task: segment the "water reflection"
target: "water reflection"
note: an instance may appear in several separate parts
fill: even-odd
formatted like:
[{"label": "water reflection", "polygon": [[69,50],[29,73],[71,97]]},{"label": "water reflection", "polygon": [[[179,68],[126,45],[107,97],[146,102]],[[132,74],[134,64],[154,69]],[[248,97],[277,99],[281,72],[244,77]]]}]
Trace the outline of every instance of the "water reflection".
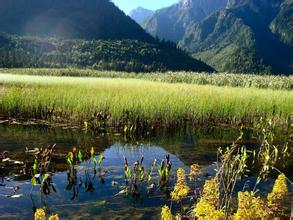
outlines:
[{"label": "water reflection", "polygon": [[[161,204],[170,202],[170,188],[174,183],[177,168],[181,167],[187,170],[188,166],[195,162],[208,167],[203,170],[203,176],[211,175],[214,167],[210,166],[216,159],[216,149],[221,146],[227,146],[239,135],[238,131],[233,129],[195,129],[188,132],[179,131],[174,134],[166,134],[153,137],[141,137],[125,143],[124,138],[114,133],[110,133],[103,136],[95,136],[88,132],[34,127],[12,126],[0,126],[0,152],[8,150],[9,157],[15,160],[26,161],[33,161],[33,157],[24,153],[26,149],[43,148],[49,144],[56,144],[54,155],[51,162],[52,169],[50,171],[52,175],[47,188],[52,189],[43,193],[37,187],[31,192],[31,179],[24,178],[14,181],[10,171],[4,174],[1,170],[2,178],[0,176],[0,219],[31,219],[36,208],[45,207],[50,212],[60,214],[61,218],[76,219],[96,218],[139,219],[159,218]],[[75,146],[77,153],[73,162],[73,167],[66,163],[67,154],[72,151]],[[246,137],[248,145],[253,143],[252,135],[248,130]],[[96,154],[93,159],[90,151],[93,145]],[[79,161],[78,150],[82,151],[83,158]],[[99,167],[100,154],[105,158]],[[130,169],[132,175],[128,176],[126,166]],[[204,179],[201,180],[196,187],[200,187]],[[273,183],[266,183],[266,187],[271,187]],[[158,159],[153,169],[154,159]],[[163,173],[169,171],[168,177]],[[18,197],[12,198],[13,195],[21,195]],[[169,162],[172,168],[168,170]],[[170,158],[165,156],[170,154]],[[192,185],[193,181],[188,183]]]}]

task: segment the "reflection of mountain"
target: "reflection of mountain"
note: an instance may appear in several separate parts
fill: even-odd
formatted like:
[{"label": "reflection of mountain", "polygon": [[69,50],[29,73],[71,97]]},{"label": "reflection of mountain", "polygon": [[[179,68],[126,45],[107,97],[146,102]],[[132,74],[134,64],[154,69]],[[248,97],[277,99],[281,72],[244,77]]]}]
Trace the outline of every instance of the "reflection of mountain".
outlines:
[{"label": "reflection of mountain", "polygon": [[86,133],[76,131],[60,129],[58,128],[53,129],[37,126],[6,126],[0,125],[0,152],[8,150],[11,156],[10,158],[23,160],[23,158],[26,147],[30,149],[37,147],[43,147],[49,144],[56,144],[56,153],[60,155],[60,162],[63,161],[65,155],[75,146],[82,149],[90,146],[94,146],[97,152],[103,151],[117,142],[118,149],[123,150],[124,147],[128,151],[132,149],[136,150],[136,143],[144,143],[144,148],[152,149],[152,145],[159,146],[171,153],[176,155],[180,160],[189,165],[193,162],[205,162],[209,164],[216,151],[218,145],[226,144],[228,145],[238,136],[238,131],[224,130],[220,129],[210,130],[193,130],[179,131],[174,134],[167,134],[161,133],[156,136],[151,138],[139,139],[133,140],[133,144],[124,146],[123,142],[123,138],[119,136],[114,136],[110,135],[95,137],[90,132]]}]

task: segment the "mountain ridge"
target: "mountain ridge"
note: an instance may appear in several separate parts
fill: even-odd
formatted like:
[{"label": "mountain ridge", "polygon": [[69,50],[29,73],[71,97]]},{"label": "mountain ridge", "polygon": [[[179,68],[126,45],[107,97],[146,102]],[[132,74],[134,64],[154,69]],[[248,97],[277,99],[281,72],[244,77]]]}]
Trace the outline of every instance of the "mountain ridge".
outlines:
[{"label": "mountain ridge", "polygon": [[0,0],[0,32],[5,33],[0,40],[0,50],[1,54],[0,61],[2,67],[65,67],[69,66],[86,67],[116,70],[133,71],[137,72],[178,70],[193,71],[205,71],[212,72],[214,69],[203,63],[191,57],[172,43],[158,40],[149,35],[143,28],[108,0]]},{"label": "mountain ridge", "polygon": [[142,7],[137,7],[137,8],[130,11],[129,16],[139,24],[140,24],[146,19],[152,15],[153,15],[154,11],[152,10],[146,9]]},{"label": "mountain ridge", "polygon": [[[218,8],[211,9],[207,12],[203,13],[199,10],[194,10],[194,5],[200,6],[201,0],[181,0],[180,2],[162,10],[157,11],[148,21],[156,21],[159,25],[153,26],[146,22],[143,27],[151,34],[160,38],[172,40],[194,57],[207,63],[213,67],[218,71],[244,73],[261,73],[292,74],[293,70],[293,51],[292,47],[293,43],[293,0],[229,0],[225,2],[219,2]],[[184,26],[182,26],[182,17],[187,15],[183,10],[197,12],[198,19],[188,15]],[[173,21],[160,18],[172,13],[176,15]],[[278,57],[274,52],[278,50]],[[157,28],[161,25],[166,28]],[[175,25],[180,24],[178,29]]]}]

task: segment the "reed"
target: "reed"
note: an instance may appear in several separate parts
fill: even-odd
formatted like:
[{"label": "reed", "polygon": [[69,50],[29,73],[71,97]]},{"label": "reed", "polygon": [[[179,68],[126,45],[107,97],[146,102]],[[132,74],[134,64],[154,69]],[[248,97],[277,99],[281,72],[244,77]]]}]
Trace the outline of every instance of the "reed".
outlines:
[{"label": "reed", "polygon": [[21,69],[0,69],[0,73],[10,73],[17,74],[34,75],[63,76],[86,77],[118,78],[129,78],[144,79],[152,81],[164,82],[173,83],[183,83],[203,85],[228,86],[233,87],[242,87],[249,88],[247,87],[260,88],[283,89],[289,90],[293,88],[293,77],[291,76],[258,75],[248,74],[213,73],[215,74],[205,73],[183,72],[170,72],[162,73],[158,72],[148,73],[128,73],[124,72],[104,71],[99,71],[91,69],[78,69],[74,68],[58,69],[52,69],[25,68]]},{"label": "reed", "polygon": [[293,111],[293,92],[288,90],[280,90],[249,88],[222,87],[210,85],[198,85],[182,83],[171,84],[163,82],[154,82],[145,80],[135,79],[76,77],[36,76],[9,74],[0,74],[0,115],[5,118],[11,117],[22,119],[43,119],[55,121],[69,120],[82,123],[91,122],[99,126],[103,123],[120,126],[144,125],[153,126],[154,124],[163,125],[177,124],[186,121],[190,121],[194,123],[227,123],[231,124],[251,123],[257,118],[262,117],[269,118],[274,117],[286,123]]}]

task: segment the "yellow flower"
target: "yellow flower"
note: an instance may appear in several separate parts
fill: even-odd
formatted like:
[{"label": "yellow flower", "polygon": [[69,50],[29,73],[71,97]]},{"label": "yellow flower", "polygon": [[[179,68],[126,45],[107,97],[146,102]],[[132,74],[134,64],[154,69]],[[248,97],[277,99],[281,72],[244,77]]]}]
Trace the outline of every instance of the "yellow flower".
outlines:
[{"label": "yellow flower", "polygon": [[175,188],[174,188],[173,192],[171,192],[172,201],[173,200],[177,202],[181,200],[188,195],[188,193],[190,189],[186,184],[176,184]]},{"label": "yellow flower", "polygon": [[46,220],[46,215],[44,210],[42,209],[37,209],[34,215],[35,220]]},{"label": "yellow flower", "polygon": [[218,181],[214,178],[210,180],[206,180],[205,183],[202,194],[202,196],[201,198],[205,199],[207,202],[214,206],[217,206],[219,199],[219,194],[220,196],[219,190],[219,186]]},{"label": "yellow flower", "polygon": [[197,204],[194,211],[196,214],[196,218],[197,216],[199,220],[219,220],[224,218],[224,212],[221,210],[216,210],[216,207],[212,205],[207,201],[203,199],[201,199]]},{"label": "yellow flower", "polygon": [[263,218],[268,217],[269,214],[264,202],[260,198],[256,198],[252,193],[248,192],[239,192],[238,195],[238,209],[234,217],[235,220],[240,220],[245,219],[249,220],[250,219],[259,219]]},{"label": "yellow flower", "polygon": [[180,182],[185,182],[185,173],[184,169],[180,168],[177,170],[177,183]]},{"label": "yellow flower", "polygon": [[161,219],[164,220],[172,220],[172,216],[171,211],[168,206],[164,205],[166,206],[162,207],[161,215]]},{"label": "yellow flower", "polygon": [[188,193],[190,189],[188,185],[186,184],[185,179],[185,171],[181,168],[180,167],[177,171],[177,182],[175,186],[173,191],[171,193],[172,200],[173,200],[177,202],[181,200],[188,195]]},{"label": "yellow flower", "polygon": [[198,164],[194,164],[190,166],[190,171],[189,176],[190,180],[194,180],[194,176],[199,175],[201,173],[200,168],[201,168]]},{"label": "yellow flower", "polygon": [[51,215],[49,218],[49,220],[59,220],[59,218],[58,214],[54,214],[56,215]]},{"label": "yellow flower", "polygon": [[268,194],[267,198],[268,200],[268,205],[270,206],[274,206],[281,202],[284,198],[288,192],[287,182],[286,177],[284,174],[280,174],[275,182],[272,192]]},{"label": "yellow flower", "polygon": [[223,219],[225,213],[221,210],[217,210],[217,206],[219,199],[219,185],[216,179],[215,178],[210,180],[206,180],[205,183],[200,201],[196,204],[194,211],[195,212],[195,216],[200,220],[210,220],[208,219],[216,220]]}]

